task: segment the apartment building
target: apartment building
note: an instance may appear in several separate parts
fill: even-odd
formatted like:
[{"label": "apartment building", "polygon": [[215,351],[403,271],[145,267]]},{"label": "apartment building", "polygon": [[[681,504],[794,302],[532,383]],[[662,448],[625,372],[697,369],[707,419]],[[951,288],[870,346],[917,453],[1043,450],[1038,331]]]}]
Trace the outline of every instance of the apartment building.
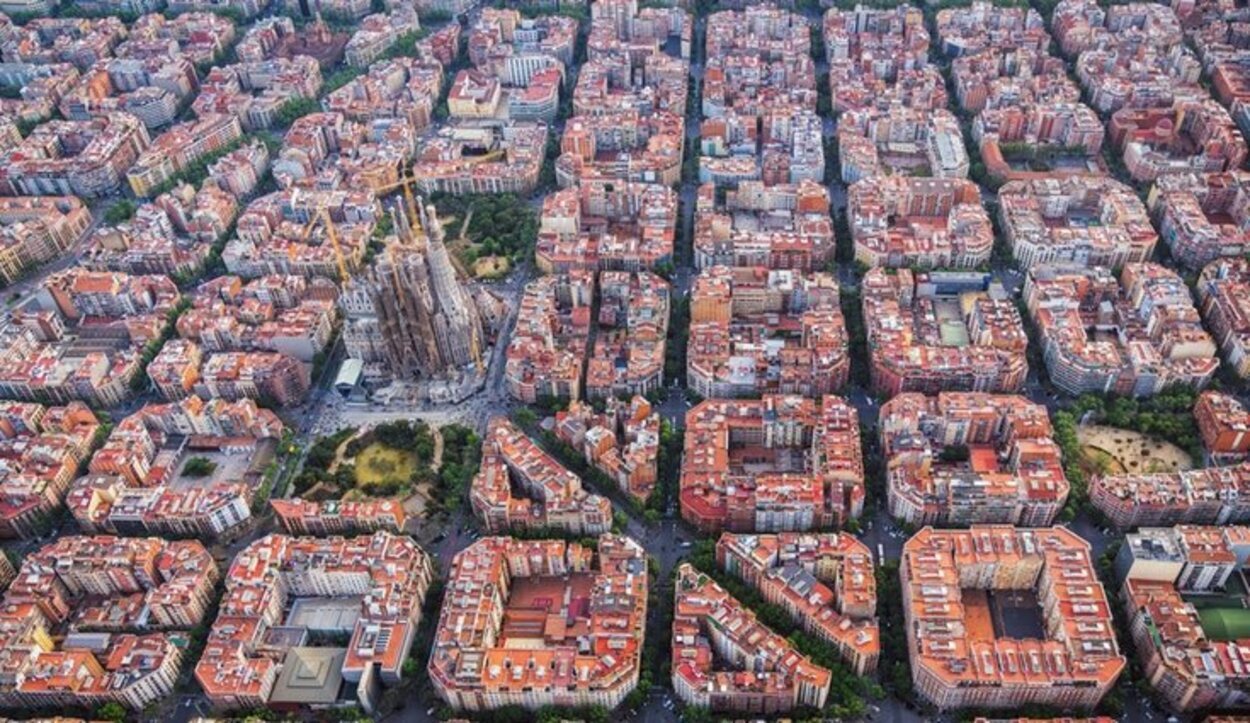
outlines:
[{"label": "apartment building", "polygon": [[252,196],[257,190],[270,166],[270,152],[263,142],[255,140],[222,156],[208,166],[209,178],[213,180],[220,189],[231,194],[240,199]]},{"label": "apartment building", "polygon": [[[233,20],[215,12],[199,11],[177,14],[167,18],[164,14],[156,13],[145,14],[123,28],[123,41],[116,46],[114,53],[117,58],[139,58],[166,55],[174,51],[184,56],[199,67],[206,67],[219,61],[236,39],[236,27]],[[210,2],[214,0],[197,0],[203,2]]]},{"label": "apartment building", "polygon": [[856,410],[839,397],[805,398],[795,395],[766,395],[760,400],[707,400],[693,407],[687,414],[679,498],[683,518],[701,531],[768,532],[799,531],[842,526],[862,513],[864,499],[863,464]]},{"label": "apartment building", "polygon": [[679,196],[672,188],[656,183],[583,178],[576,185],[550,193],[543,200],[539,232],[535,250],[535,264],[544,273],[561,273],[573,270],[604,270],[627,271],[652,270],[658,265],[672,260],[679,212]]},{"label": "apartment building", "polygon": [[[212,11],[225,9],[239,13],[245,19],[253,19],[266,7],[260,0],[167,0],[167,6],[171,11],[178,12]],[[152,0],[124,0],[128,2],[149,2]]]},{"label": "apartment building", "polygon": [[[361,21],[371,12],[373,4],[365,0],[313,0],[304,4],[297,0],[281,0],[289,14],[295,17],[310,17],[322,14],[326,16],[350,23]],[[396,3],[386,2],[383,6],[390,7]]]},{"label": "apartment building", "polygon": [[277,58],[215,66],[207,74],[191,108],[199,116],[228,115],[237,117],[244,131],[254,131],[268,129],[278,121],[278,114],[285,104],[299,99],[315,99],[322,88],[322,75],[318,61],[308,55],[298,55],[291,58]]},{"label": "apartment building", "polygon": [[188,185],[182,185],[148,203],[141,204],[131,219],[115,226],[96,226],[79,261],[81,266],[97,271],[110,271],[131,274],[161,274],[173,277],[190,277],[206,263],[213,242],[225,232],[238,213],[239,205],[236,197],[207,182],[198,193]]},{"label": "apartment building", "polygon": [[790,642],[759,622],[755,615],[716,583],[686,562],[677,568],[672,641],[672,685],[677,697],[686,704],[714,711],[752,715],[777,715],[801,707],[822,708],[827,698],[832,672],[799,653]]},{"label": "apartment building", "polygon": [[1250,411],[1235,397],[1221,392],[1206,390],[1199,395],[1193,409],[1193,415],[1201,436],[1206,455],[1213,464],[1224,464],[1250,459]]},{"label": "apartment building", "polygon": [[820,117],[816,116],[815,66],[810,56],[811,33],[806,17],[768,4],[713,13],[708,19],[706,37],[708,63],[703,79],[699,174],[700,182],[732,187],[745,180],[759,180],[768,185],[823,180],[824,170]]},{"label": "apartment building", "polygon": [[0,55],[5,62],[29,63],[38,65],[70,63],[80,71],[84,72],[97,63],[112,56],[118,44],[126,38],[130,29],[118,17],[88,18],[40,18],[32,19],[21,26],[11,23],[6,24],[6,41]]},{"label": "apartment building", "polygon": [[279,187],[317,190],[336,186],[381,194],[400,187],[401,168],[414,157],[418,132],[404,118],[380,117],[360,122],[349,120],[337,111],[304,115],[293,123],[284,140],[284,145],[273,165],[273,175]]},{"label": "apartment building", "polygon": [[[632,96],[620,102],[626,108],[614,109],[610,100],[583,90],[594,80],[587,75],[595,70],[589,63],[579,71],[579,84],[574,92],[575,116],[567,121],[561,141],[561,154],[556,161],[556,180],[563,189],[585,181],[619,181],[656,183],[673,187],[680,182],[685,139],[685,117],[665,109],[640,110]],[[604,70],[605,80],[616,75]]]},{"label": "apartment building", "polygon": [[704,117],[714,118],[733,113],[760,116],[765,108],[799,107],[814,111],[816,94],[814,64],[810,57],[810,34],[808,20],[801,15],[772,5],[758,5],[739,10],[728,10],[714,13],[708,16],[705,41],[708,63],[704,77],[702,100]]},{"label": "apartment building", "polygon": [[155,139],[150,147],[141,154],[127,173],[127,180],[131,190],[137,197],[146,198],[200,159],[224,149],[241,138],[243,130],[238,118],[232,115],[211,115],[173,126]]},{"label": "apartment building", "polygon": [[[228,272],[248,279],[271,274],[317,276],[342,279],[344,271],[349,275],[361,269],[366,246],[381,215],[381,207],[372,190],[354,188],[326,190],[292,187],[263,196],[252,201],[238,218],[236,237],[227,242],[221,256]],[[332,233],[336,242],[329,241]]]},{"label": "apartment building", "polygon": [[194,64],[184,56],[176,55],[136,58],[115,58],[102,61],[84,73],[76,86],[61,98],[58,108],[66,120],[85,121],[100,113],[127,112],[139,117],[150,131],[171,124],[176,118],[180,104],[193,95],[199,86]]},{"label": "apartment building", "polygon": [[224,275],[202,283],[191,295],[191,305],[177,320],[176,329],[179,336],[195,343],[205,353],[254,350],[280,353],[309,364],[327,348],[338,314],[337,305],[338,289],[330,279],[271,274],[245,282],[238,276]]},{"label": "apartment building", "polygon": [[1250,377],[1250,262],[1242,258],[1229,258],[1214,261],[1206,266],[1198,277],[1197,290],[1202,317],[1219,347],[1225,363],[1242,379]]},{"label": "apartment building", "polygon": [[[414,643],[426,594],[435,577],[430,558],[411,538],[378,531],[371,536],[317,538],[267,534],[237,553],[226,575],[226,589],[202,655],[195,668],[195,677],[212,705],[225,710],[251,709],[268,705],[300,704],[300,697],[291,695],[290,676],[309,664],[310,647],[332,654],[319,659],[330,668],[317,675],[305,694],[316,693],[317,702],[337,704],[341,687],[366,710],[376,710],[379,689],[394,686],[403,679],[405,663]],[[327,631],[348,636],[346,646],[309,646],[306,636],[290,636],[291,627],[306,626],[317,618],[317,599],[349,596],[360,599],[351,620],[332,623]]]},{"label": "apartment building", "polygon": [[[705,109],[706,118],[699,128],[700,157],[698,173],[699,182],[733,187],[745,181],[758,180],[767,185],[822,181],[825,173],[825,162],[822,143],[822,122],[812,109],[797,105],[785,105],[755,112],[733,110],[721,116]],[[762,131],[756,133],[757,123],[763,123]]]},{"label": "apartment building", "polygon": [[1030,402],[1023,396],[957,392],[945,392],[931,397],[916,393],[902,393],[881,406],[879,426],[881,445],[886,461],[886,481],[889,510],[894,517],[913,525],[960,526],[978,524],[1003,524],[1041,526],[1052,524],[1068,497],[1069,485],[1045,407]]},{"label": "apartment building", "polygon": [[1042,341],[1044,359],[1052,382],[1066,393],[1077,395],[1088,392],[1113,393],[1138,397],[1155,395],[1167,387],[1179,385],[1201,388],[1209,383],[1219,365],[1216,342],[1204,328],[1187,286],[1176,272],[1154,263],[1127,263],[1117,279],[1107,268],[1057,264],[1034,266],[1027,274],[1022,296]]},{"label": "apartment building", "polygon": [[555,433],[558,438],[581,452],[588,462],[616,483],[620,489],[641,503],[648,501],[656,485],[662,420],[658,412],[645,397],[635,396],[628,401],[613,397],[607,398],[604,412],[600,413],[587,403],[575,400],[570,402],[567,409],[555,415]]},{"label": "apartment building", "polygon": [[294,498],[270,499],[270,505],[279,523],[287,534],[309,536],[356,535],[369,534],[380,531],[399,533],[404,532],[407,516],[400,500],[383,499],[339,500],[316,501]]},{"label": "apartment building", "polygon": [[594,343],[585,364],[585,393],[588,400],[656,393],[663,387],[670,305],[670,286],[663,278],[650,272],[604,271],[599,273],[598,328],[594,335]]},{"label": "apartment building", "polygon": [[688,10],[680,7],[639,7],[637,0],[603,0],[590,4],[591,26],[587,47],[591,60],[608,55],[624,55],[653,54],[670,39],[677,41],[679,58],[689,59],[693,32],[693,16]]},{"label": "apartment building", "polygon": [[[646,622],[648,581],[645,550],[630,537],[602,534],[594,548],[560,540],[523,540],[507,537],[485,537],[454,556],[427,670],[437,696],[455,709],[480,712],[513,705],[532,711],[549,705],[617,707],[638,684]],[[567,625],[551,628],[543,623],[554,611]]]},{"label": "apartment building", "polygon": [[79,242],[92,223],[90,211],[80,199],[72,196],[21,196],[12,198],[0,198],[0,279],[6,284],[12,284],[29,271],[43,264],[55,261]]},{"label": "apartment building", "polygon": [[1250,58],[1242,48],[1236,47],[1236,35],[1230,27],[1231,23],[1213,20],[1211,29],[1205,34],[1199,33],[1195,43],[1205,69],[1210,73],[1213,95],[1230,110],[1232,116],[1244,132],[1246,119],[1247,83],[1250,79],[1247,64]]},{"label": "apartment building", "polygon": [[1245,256],[1250,250],[1247,232],[1250,227],[1250,173],[1238,170],[1219,173],[1176,173],[1162,176],[1155,181],[1148,200],[1151,213],[1158,224],[1161,239],[1168,244],[1172,257],[1187,268],[1198,269],[1220,258]]},{"label": "apartment building", "polygon": [[[1009,181],[1072,177],[1095,178],[1101,174],[1102,165],[1099,156],[1105,136],[1102,122],[1093,110],[1078,102],[1058,102],[1023,106],[1011,105],[1009,100],[1007,106],[982,110],[973,123],[972,134],[988,173],[994,178]],[[1053,164],[1045,159],[1046,153],[1055,151],[1057,159]],[[1028,155],[1042,155],[1041,161],[1028,160]]]},{"label": "apartment building", "polygon": [[[205,401],[193,396],[176,403],[148,405],[119,422],[86,467],[89,474],[75,481],[66,498],[66,505],[83,530],[121,534],[159,534],[216,538],[250,519],[250,503],[265,474],[264,467],[273,459],[284,425],[271,411],[260,409],[252,402]],[[201,457],[212,463],[214,471],[207,479],[184,475],[183,468],[191,457]]]},{"label": "apartment building", "polygon": [[701,183],[697,194],[693,243],[696,267],[703,270],[711,266],[761,266],[773,269],[791,269],[808,272],[822,268],[833,255],[835,246],[828,190],[818,182],[806,180],[795,183],[770,184],[749,179],[724,192],[722,202],[714,183]]},{"label": "apartment building", "polygon": [[[1065,527],[1040,528],[976,525],[966,530],[938,530],[925,526],[904,545],[900,567],[904,613],[914,689],[923,699],[943,711],[966,707],[1010,709],[1028,705],[1047,705],[1065,709],[1092,709],[1113,688],[1127,662],[1118,647],[1109,599],[1097,577],[1089,544]],[[1029,632],[1001,626],[1003,599],[1012,599],[1013,615],[1032,616]]]},{"label": "apartment building", "polygon": [[366,68],[389,49],[405,35],[416,33],[420,28],[418,13],[411,5],[396,5],[387,12],[371,14],[360,20],[354,33],[346,45],[344,51],[346,64],[358,68]]},{"label": "apartment building", "polygon": [[1108,139],[1121,154],[1128,173],[1136,182],[1153,181],[1170,173],[1216,173],[1235,170],[1241,166],[1247,155],[1247,146],[1242,134],[1224,107],[1214,100],[1207,98],[1200,101],[1179,101],[1171,107],[1157,108],[1124,108],[1114,114],[1108,124]]},{"label": "apartment building", "polygon": [[1250,507],[1244,500],[1250,493],[1250,464],[1244,464],[1168,473],[1130,473],[1095,477],[1090,486],[1090,501],[1119,529],[1130,529],[1142,526],[1165,526],[1183,523],[1211,525],[1250,522]]},{"label": "apartment building", "polygon": [[937,178],[966,178],[969,172],[969,161],[958,120],[946,109],[926,110],[895,106],[885,110],[872,108],[845,112],[838,119],[838,142],[841,178],[847,185],[866,178],[887,174],[924,175]]},{"label": "apartment building", "polygon": [[872,554],[868,547],[849,535],[834,533],[784,533],[765,535],[723,533],[716,544],[717,565],[760,592],[766,602],[783,608],[808,632],[834,646],[857,676],[870,675],[876,668],[881,649],[876,612],[876,587]]},{"label": "apartment building", "polygon": [[504,375],[510,397],[526,403],[535,403],[539,397],[565,397],[576,400],[581,398],[584,361],[590,344],[591,306],[594,298],[596,282],[595,274],[585,271],[571,271],[565,274],[539,277],[527,285],[521,297],[515,325],[506,355]]},{"label": "apartment building", "polygon": [[990,220],[980,202],[980,192],[975,183],[959,178],[924,178],[891,175],[869,177],[855,183],[848,188],[847,214],[854,243],[856,261],[872,267],[911,267],[973,269],[988,262],[993,248],[994,234]]},{"label": "apartment building", "polygon": [[[670,302],[668,282],[648,271],[612,271],[592,272],[574,269],[534,280],[526,287],[506,356],[505,376],[510,396],[531,403],[540,397],[597,398],[651,393],[662,386]],[[597,299],[599,315],[591,320],[591,306]],[[592,323],[595,334],[591,345]]]},{"label": "apartment building", "polygon": [[490,420],[483,442],[483,457],[479,471],[471,482],[469,494],[473,512],[489,534],[505,533],[510,529],[561,529],[575,535],[595,535],[607,532],[612,526],[612,509],[609,500],[585,490],[581,479],[566,468],[505,417],[496,417]]},{"label": "apartment building", "polygon": [[[943,36],[943,44],[951,59],[951,73],[957,101],[964,110],[977,116],[987,110],[1005,110],[1013,106],[1023,111],[1038,110],[1054,105],[1077,105],[1089,110],[1081,101],[1081,90],[1067,75],[1062,59],[1049,55],[1045,44],[1039,46],[1032,41],[1010,35],[996,36],[995,41],[985,45],[975,29],[969,27],[968,32],[952,37]],[[976,3],[968,8],[951,8],[939,12],[954,18],[967,11],[969,19],[977,16],[976,8],[984,8],[983,4]],[[1017,9],[990,6],[990,12],[1010,12]],[[1036,29],[1024,31],[1029,38],[1036,37]],[[965,44],[969,45],[967,55],[959,49]],[[1014,40],[1020,40],[1024,45],[1015,45]]]},{"label": "apartment building", "polygon": [[547,58],[558,62],[561,68],[573,63],[578,24],[575,19],[557,15],[525,17],[516,9],[486,7],[478,14],[469,30],[467,47],[470,61],[480,69],[502,79],[510,85],[525,85],[526,76],[544,67],[541,59]]},{"label": "apartment building", "polygon": [[149,146],[150,140],[146,127],[135,115],[118,112],[94,117],[85,121],[49,121],[35,128],[21,144],[7,152],[0,173],[0,195],[57,195],[96,198],[119,192],[129,170]]},{"label": "apartment building", "polygon": [[874,391],[890,396],[903,392],[969,391],[999,393],[1020,391],[1027,375],[1026,336],[1020,314],[1003,289],[981,273],[891,271],[879,268],[868,271],[861,283],[861,300],[870,353],[870,374]]},{"label": "apartment building", "polygon": [[417,155],[412,173],[421,192],[426,194],[440,192],[455,194],[502,193],[530,194],[537,187],[547,139],[547,128],[542,124],[527,122],[510,122],[501,126],[466,123],[443,126],[433,137],[428,138]]},{"label": "apartment building", "polygon": [[433,57],[400,57],[371,64],[366,72],[326,96],[325,107],[327,111],[340,113],[349,120],[365,124],[376,118],[403,118],[414,131],[422,131],[433,125],[433,112],[443,87],[443,64]]},{"label": "apartment building", "polygon": [[[490,115],[498,113],[516,120],[554,121],[557,115],[562,86],[569,66],[573,63],[575,46],[578,35],[578,20],[557,15],[525,17],[517,10],[487,7],[478,15],[469,31],[467,46],[468,57],[480,74],[479,88],[494,87],[497,107]],[[457,95],[454,85],[448,105],[453,117],[462,117],[452,102]],[[463,70],[456,80],[472,76]]]},{"label": "apartment building", "polygon": [[829,70],[829,81],[834,110],[840,112],[875,107],[883,110],[896,105],[923,110],[934,110],[947,107],[946,83],[938,69],[928,62],[930,37],[920,8],[902,6],[887,10],[878,10],[860,6],[852,10],[828,9],[823,17],[822,28]]},{"label": "apartment building", "polygon": [[1244,688],[1247,673],[1244,640],[1211,635],[1195,604],[1202,600],[1201,594],[1222,590],[1228,578],[1244,569],[1250,533],[1245,527],[1203,527],[1186,525],[1169,528],[1146,528],[1128,535],[1116,561],[1116,570],[1123,583],[1121,595],[1130,631],[1146,680],[1167,708],[1179,714],[1208,709],[1241,709],[1250,703]]},{"label": "apartment building", "polygon": [[1135,3],[1119,7],[1103,9],[1093,0],[1063,0],[1056,7],[1052,15],[1052,32],[1063,53],[1070,57],[1076,57],[1086,50],[1108,47],[1159,46],[1181,46],[1184,40],[1179,19],[1170,6],[1145,3]]},{"label": "apartment building", "polygon": [[280,406],[292,406],[305,400],[311,387],[311,365],[279,352],[247,351],[226,351],[209,354],[201,364],[197,381],[192,388],[195,394],[206,399],[221,399],[230,401],[259,400]]},{"label": "apartment building", "polygon": [[1094,109],[1103,114],[1114,114],[1121,110],[1168,106],[1182,102],[1201,102],[1208,98],[1207,92],[1199,83],[1201,65],[1191,50],[1182,44],[1176,46],[1130,43],[1083,51],[1077,58],[1075,72]]},{"label": "apartment building", "polygon": [[176,285],[167,277],[159,275],[135,276],[73,268],[46,277],[33,296],[12,312],[12,321],[0,340],[0,395],[10,399],[59,403],[77,400],[104,407],[117,406],[133,392],[132,383],[141,370],[139,362],[142,347],[160,338],[168,322],[167,318],[180,298]]},{"label": "apartment building", "polygon": [[1207,99],[1207,92],[1199,85],[1200,63],[1184,42],[1179,19],[1171,7],[1137,3],[1120,8],[1104,10],[1085,0],[1069,0],[1056,8],[1051,27],[1063,52],[1075,61],[1075,71],[1093,106],[1101,113],[1113,113],[1122,109],[1170,106],[1175,102]]},{"label": "apartment building", "polygon": [[3,471],[3,480],[0,484],[0,537],[27,539],[45,534],[61,507],[68,488],[93,450],[100,427],[98,419],[86,405],[76,401],[62,407],[47,407],[36,403],[9,402],[0,404],[0,467]]},{"label": "apartment building", "polygon": [[6,633],[0,637],[0,648],[11,661],[12,676],[0,684],[0,701],[5,707],[42,709],[96,706],[113,701],[134,712],[173,695],[192,629],[205,620],[220,573],[211,555],[199,542],[138,538],[66,536],[24,557],[18,577],[4,593],[0,622]]},{"label": "apartment building", "polygon": [[1148,261],[1159,238],[1144,205],[1131,188],[1108,177],[1070,177],[1042,178],[1009,182],[999,189],[1000,222],[1017,264],[1026,271],[1040,264],[1063,263],[1119,269],[1126,264]]},{"label": "apartment building", "polygon": [[690,329],[687,347],[687,381],[689,388],[706,398],[742,397],[763,393],[797,394],[812,397],[835,392],[848,382],[850,367],[848,336],[841,310],[838,284],[832,276],[819,272],[807,274],[791,269],[771,270],[756,266],[739,267],[711,266],[695,279],[690,299]]}]

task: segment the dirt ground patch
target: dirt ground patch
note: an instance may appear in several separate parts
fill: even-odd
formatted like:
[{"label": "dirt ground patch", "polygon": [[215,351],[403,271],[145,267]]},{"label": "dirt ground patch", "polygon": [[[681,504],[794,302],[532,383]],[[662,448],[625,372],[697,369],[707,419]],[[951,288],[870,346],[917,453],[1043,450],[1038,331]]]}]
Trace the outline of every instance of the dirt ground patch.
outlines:
[{"label": "dirt ground patch", "polygon": [[377,484],[393,480],[405,482],[411,477],[417,462],[415,454],[391,448],[375,441],[363,449],[355,458],[355,471],[357,483],[361,485]]},{"label": "dirt ground patch", "polygon": [[1170,473],[1194,468],[1194,461],[1184,449],[1167,441],[1154,438],[1129,430],[1099,425],[1079,427],[1078,437],[1083,446],[1082,466],[1091,474],[1113,474]]},{"label": "dirt ground patch", "polygon": [[510,262],[508,258],[503,256],[486,256],[476,260],[473,266],[473,273],[476,278],[490,279],[499,278],[506,275],[510,268]]}]

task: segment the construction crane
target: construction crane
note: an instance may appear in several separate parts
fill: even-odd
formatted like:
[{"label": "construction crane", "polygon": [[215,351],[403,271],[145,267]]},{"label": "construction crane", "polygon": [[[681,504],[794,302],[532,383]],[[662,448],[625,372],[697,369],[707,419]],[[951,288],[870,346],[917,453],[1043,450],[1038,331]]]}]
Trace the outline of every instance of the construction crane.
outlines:
[{"label": "construction crane", "polygon": [[422,232],[419,215],[412,187],[416,177],[402,173],[397,181],[374,188],[375,195],[381,195],[392,191],[398,188],[402,188],[404,195],[408,219],[414,232]]},{"label": "construction crane", "polygon": [[305,239],[309,236],[318,221],[322,222],[326,228],[327,236],[334,252],[341,281],[345,283],[350,279],[350,275],[345,257],[340,244],[336,227],[325,208],[318,205],[303,232]]},{"label": "construction crane", "polygon": [[[401,172],[398,180],[391,183],[374,186],[374,194],[378,195],[387,194],[398,188],[404,189],[404,199],[407,206],[407,210],[412,217],[412,223],[419,223],[416,218],[416,205],[412,191],[412,185],[416,180],[416,176],[411,174],[411,168]],[[473,155],[460,159],[461,164],[467,166],[475,165],[498,159],[508,151],[497,148],[481,155]]]}]

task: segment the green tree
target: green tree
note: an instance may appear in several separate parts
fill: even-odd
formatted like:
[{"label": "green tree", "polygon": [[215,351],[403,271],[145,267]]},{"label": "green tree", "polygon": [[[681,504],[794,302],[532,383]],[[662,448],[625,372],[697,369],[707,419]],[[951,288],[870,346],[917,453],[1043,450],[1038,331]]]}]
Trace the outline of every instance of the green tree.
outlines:
[{"label": "green tree", "polygon": [[97,708],[95,712],[95,717],[99,719],[116,723],[120,723],[126,719],[127,713],[126,709],[119,703],[115,701],[110,701]]},{"label": "green tree", "polygon": [[209,459],[201,456],[196,456],[189,459],[183,469],[183,474],[188,477],[204,477],[213,473],[218,465]]},{"label": "green tree", "polygon": [[538,415],[531,409],[527,407],[520,407],[513,411],[511,416],[514,423],[523,428],[529,428],[538,423]]},{"label": "green tree", "polygon": [[110,225],[115,225],[123,223],[130,220],[134,215],[136,210],[136,206],[132,201],[126,200],[121,200],[109,207],[104,216],[105,222]]},{"label": "green tree", "polygon": [[285,127],[302,117],[320,111],[321,107],[317,100],[304,97],[297,97],[287,101],[276,111],[276,119],[279,126]]}]

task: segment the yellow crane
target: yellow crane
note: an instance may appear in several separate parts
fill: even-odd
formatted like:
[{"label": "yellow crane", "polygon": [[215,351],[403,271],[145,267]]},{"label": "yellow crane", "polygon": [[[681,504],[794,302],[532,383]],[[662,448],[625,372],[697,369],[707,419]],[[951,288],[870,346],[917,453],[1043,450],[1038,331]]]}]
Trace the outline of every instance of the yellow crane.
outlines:
[{"label": "yellow crane", "polygon": [[485,369],[486,365],[484,361],[479,342],[478,335],[472,332],[469,334],[470,340],[470,352],[477,370],[480,375]]},{"label": "yellow crane", "polygon": [[414,232],[422,231],[419,215],[412,187],[416,177],[402,173],[397,181],[374,188],[375,195],[382,195],[390,192],[398,188],[402,188],[404,195],[408,218]]},{"label": "yellow crane", "polygon": [[[398,179],[394,182],[374,187],[374,193],[379,196],[389,193],[399,188],[403,190],[407,212],[414,232],[422,232],[419,211],[416,205],[412,184],[417,180],[416,176],[411,174],[412,168],[410,167],[401,173]],[[494,149],[480,156],[474,156],[463,159],[468,166],[495,160],[504,155],[506,151],[502,149]]]},{"label": "yellow crane", "polygon": [[324,207],[319,206],[314,211],[311,218],[304,230],[304,236],[308,237],[319,220],[324,224],[329,241],[334,252],[341,282],[345,283],[349,280],[350,276],[346,259],[340,244],[336,226]]}]

